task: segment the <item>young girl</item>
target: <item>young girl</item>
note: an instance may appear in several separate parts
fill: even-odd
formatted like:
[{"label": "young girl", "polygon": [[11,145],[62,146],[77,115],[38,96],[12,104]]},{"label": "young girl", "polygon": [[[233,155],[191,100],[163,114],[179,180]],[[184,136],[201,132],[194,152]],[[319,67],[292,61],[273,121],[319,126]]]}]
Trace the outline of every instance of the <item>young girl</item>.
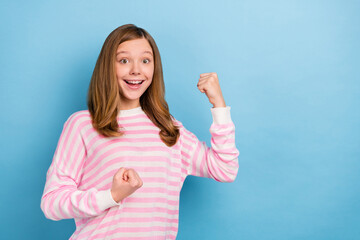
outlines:
[{"label": "young girl", "polygon": [[205,93],[213,107],[211,111],[213,122],[210,128],[211,138],[211,148],[199,140],[169,113],[169,109],[164,97],[165,93],[161,60],[156,43],[147,31],[132,24],[128,24],[119,27],[109,34],[104,43],[94,69],[88,93],[88,110],[79,111],[72,114],[65,123],[51,164],[47,173],[46,182],[41,202],[41,208],[47,218],[55,220],[75,218],[76,230],[69,239],[175,239],[178,231],[179,197],[184,180],[189,175],[211,178],[221,182],[232,182],[236,177],[238,169],[238,151],[235,145],[235,128],[230,115],[230,107],[225,105],[216,73],[201,73],[197,86],[201,92]]}]

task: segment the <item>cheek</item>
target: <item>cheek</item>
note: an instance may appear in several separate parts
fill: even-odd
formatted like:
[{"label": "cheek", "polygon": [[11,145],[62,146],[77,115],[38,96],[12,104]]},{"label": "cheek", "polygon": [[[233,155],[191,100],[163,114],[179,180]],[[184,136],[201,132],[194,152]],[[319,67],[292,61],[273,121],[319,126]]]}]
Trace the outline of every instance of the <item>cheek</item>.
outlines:
[{"label": "cheek", "polygon": [[115,64],[115,69],[117,77],[122,77],[127,74],[129,70],[127,66],[121,65],[118,63]]},{"label": "cheek", "polygon": [[152,78],[154,73],[154,67],[152,67],[148,69],[147,73],[148,77]]}]

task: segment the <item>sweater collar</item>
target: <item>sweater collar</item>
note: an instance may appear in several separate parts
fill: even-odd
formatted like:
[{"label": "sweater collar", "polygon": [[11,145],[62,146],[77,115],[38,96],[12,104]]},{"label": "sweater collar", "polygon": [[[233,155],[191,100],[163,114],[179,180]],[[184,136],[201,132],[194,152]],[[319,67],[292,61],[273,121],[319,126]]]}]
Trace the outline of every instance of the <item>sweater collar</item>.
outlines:
[{"label": "sweater collar", "polygon": [[122,117],[131,116],[138,114],[143,113],[143,111],[141,107],[142,106],[140,106],[135,108],[124,110],[120,110],[119,114],[118,112],[118,117]]}]

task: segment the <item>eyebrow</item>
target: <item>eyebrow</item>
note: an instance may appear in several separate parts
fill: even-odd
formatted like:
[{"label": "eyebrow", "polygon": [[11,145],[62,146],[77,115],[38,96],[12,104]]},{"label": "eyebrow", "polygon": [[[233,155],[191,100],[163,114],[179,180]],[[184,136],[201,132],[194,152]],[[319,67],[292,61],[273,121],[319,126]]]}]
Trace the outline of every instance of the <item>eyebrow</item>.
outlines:
[{"label": "eyebrow", "polygon": [[[121,53],[130,53],[127,51],[120,51],[115,54],[117,55]],[[153,55],[151,51],[145,51],[142,53],[148,53],[152,55]]]}]

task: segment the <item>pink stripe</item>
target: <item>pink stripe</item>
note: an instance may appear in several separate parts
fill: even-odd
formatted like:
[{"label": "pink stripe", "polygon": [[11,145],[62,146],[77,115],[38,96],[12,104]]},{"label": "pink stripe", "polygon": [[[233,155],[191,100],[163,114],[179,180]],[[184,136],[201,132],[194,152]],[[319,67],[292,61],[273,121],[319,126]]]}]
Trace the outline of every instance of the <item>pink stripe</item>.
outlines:
[{"label": "pink stripe", "polygon": [[[142,177],[143,182],[152,183],[165,183],[170,186],[178,186],[179,183],[175,181],[170,181],[167,179],[163,177]],[[96,181],[88,186],[87,189],[92,188],[106,181],[107,180],[112,179],[112,178],[117,170],[117,169],[109,171],[107,174],[104,175]]]},{"label": "pink stripe", "polygon": [[145,232],[162,231],[160,232],[172,231],[177,232],[178,228],[176,227],[172,227],[156,226],[153,226],[149,227],[119,227],[113,230],[108,231],[105,233],[97,234],[91,237],[96,238],[105,238],[106,236],[110,236],[115,234],[117,233],[121,233],[128,232],[126,233],[135,232]]},{"label": "pink stripe", "polygon": [[78,211],[80,216],[82,217],[86,217],[86,216],[82,210],[81,212],[80,206],[80,202],[83,196],[82,197],[83,193],[77,193],[75,197],[76,197],[76,207],[80,210]]},{"label": "pink stripe", "polygon": [[181,173],[182,171],[182,175],[185,179],[186,175],[188,175],[188,172],[186,168],[182,168]]},{"label": "pink stripe", "polygon": [[[61,135],[60,140],[62,148],[60,150],[60,156],[67,157],[65,156],[70,157],[65,153],[71,153],[72,147],[72,145],[70,145],[70,150],[68,150],[69,139],[72,132],[78,132],[78,130],[74,131],[73,129],[79,120],[80,121],[79,119],[86,117],[87,114],[73,114],[68,120],[65,124],[63,133]],[[63,169],[63,165],[65,164],[65,161],[61,161],[59,164],[59,169]],[[69,129],[66,134],[66,137],[65,134],[66,129]],[[74,140],[75,139],[72,139],[72,143]]]},{"label": "pink stripe", "polygon": [[[114,221],[101,224],[98,226],[96,228],[97,231],[104,228],[108,228],[112,226],[116,226],[119,223],[147,223],[152,222],[169,223],[178,224],[178,220],[176,219],[172,219],[161,217],[157,217],[153,216],[155,217],[151,217],[145,218],[147,217],[137,218],[129,218],[121,217]],[[83,237],[84,235],[88,235],[88,233],[93,232],[93,230],[89,230],[91,231],[84,232],[78,237]],[[96,224],[98,224],[102,222],[101,221],[97,221]],[[90,224],[93,225],[95,224],[95,223]]]},{"label": "pink stripe", "polygon": [[228,160],[227,161],[224,157],[220,159],[222,160],[221,161],[227,164],[230,164],[234,162],[234,158],[235,160],[239,154],[237,151],[238,150],[234,147],[232,147],[232,148],[220,150],[216,150],[218,151],[213,150],[214,153],[226,156],[231,158]]},{"label": "pink stripe", "polygon": [[190,165],[191,164],[184,159],[181,160],[183,167],[184,165],[187,169]]},{"label": "pink stripe", "polygon": [[127,202],[132,203],[166,203],[170,205],[176,205],[176,207],[179,203],[179,201],[177,200],[170,200],[166,198],[159,198],[161,197],[155,198],[136,198],[134,197],[130,196],[124,200]]},{"label": "pink stripe", "polygon": [[187,150],[189,152],[191,152],[193,148],[192,146],[191,148],[192,144],[196,143],[194,141],[190,141],[190,143],[188,144],[184,142],[183,144],[183,148]]},{"label": "pink stripe", "polygon": [[[68,189],[64,188],[62,188],[58,190],[58,191],[50,193],[49,204],[49,209],[53,217],[57,219],[61,219],[62,216],[64,216],[67,218],[69,218],[69,216],[64,214],[61,208],[62,208],[62,205],[60,205],[60,201],[63,200],[61,199],[66,197],[64,196],[68,191]],[[61,196],[63,195],[58,204],[58,205],[55,206],[54,204],[56,199],[60,196]],[[58,215],[56,210],[59,210],[60,214],[59,216],[59,213]]]},{"label": "pink stripe", "polygon": [[185,128],[184,132],[185,134],[183,136],[184,140],[184,144],[185,142],[189,142],[191,143],[195,142],[195,135],[187,130]]},{"label": "pink stripe", "polygon": [[[114,175],[119,167],[114,167],[114,165],[117,165],[122,162],[127,161],[126,159],[120,158],[116,158],[109,161],[107,162],[95,171],[90,175],[90,173],[88,173],[86,176],[88,177],[84,177],[81,183],[81,186],[83,186],[87,184],[97,176],[102,173],[106,171],[105,170],[109,171],[110,170]],[[89,172],[91,171],[94,169],[89,169]],[[96,167],[95,165],[94,168]],[[102,179],[104,179],[103,177]]]},{"label": "pink stripe", "polygon": [[191,159],[190,155],[188,153],[181,151],[182,156],[183,156],[188,159]]},{"label": "pink stripe", "polygon": [[91,218],[86,218],[89,220],[80,224],[79,222],[79,228],[76,229],[84,229],[83,231],[80,231],[76,234],[78,235],[78,239],[85,237],[83,236],[88,236],[97,229],[98,229],[99,226],[98,226],[94,229],[88,230],[84,230],[87,229],[89,227],[91,227],[93,225],[97,225],[102,222],[105,218],[111,217],[117,215],[117,212],[112,212],[112,214],[107,213],[101,217]]},{"label": "pink stripe", "polygon": [[220,132],[218,132],[212,131],[211,133],[212,137],[217,137],[229,135],[234,135],[235,132],[233,128],[232,129],[224,130]]},{"label": "pink stripe", "polygon": [[[145,129],[141,130],[127,130],[123,131],[129,136],[134,135],[138,136],[136,135],[147,134],[152,134],[157,135],[159,134],[159,130]],[[134,138],[137,139],[142,139],[140,138]],[[158,138],[157,139],[158,141]]]},{"label": "pink stripe", "polygon": [[[103,160],[105,158],[119,152],[124,151],[135,151],[133,152],[142,151],[147,151],[149,152],[157,150],[160,151],[164,151],[164,147],[138,147],[122,146],[118,146],[116,147],[115,147],[110,150],[106,151],[100,155],[96,156],[97,157],[96,161],[93,162],[93,164],[87,166],[86,170],[84,171],[89,172],[98,165],[98,162]],[[165,157],[157,156],[143,156],[140,158],[152,158],[150,157],[157,158],[161,158],[165,161],[169,161],[169,158]],[[124,156],[120,156],[116,159],[123,158],[134,158],[136,157],[125,155]],[[83,180],[84,183],[87,180]],[[93,159],[89,159],[90,161]],[[95,155],[92,156],[95,157]]]},{"label": "pink stripe", "polygon": [[217,130],[215,131],[222,130],[228,128],[235,128],[234,123],[232,122],[225,124],[217,124],[213,123],[210,128],[213,130]]},{"label": "pink stripe", "polygon": [[214,175],[218,176],[217,177],[216,180],[219,181],[223,180],[228,181],[229,181],[232,179],[228,177],[226,173],[222,171],[222,170],[216,163],[216,161],[221,162],[221,158],[215,153],[212,154],[216,160],[210,160],[208,164],[209,164],[209,169],[213,170]]},{"label": "pink stripe", "polygon": [[[68,158],[65,160],[69,162],[64,166],[63,165],[63,169],[60,169],[65,173],[70,172],[73,168],[78,159],[75,158],[75,155],[72,159],[71,156],[73,152],[76,153],[74,149],[76,144],[76,141],[79,140],[75,137],[74,136],[71,140],[71,143],[69,145],[69,149],[65,152],[62,153],[62,157],[63,156]],[[74,133],[77,134],[81,134],[79,133]],[[81,147],[81,146],[82,145],[78,146]],[[76,181],[75,181],[76,183],[78,182]],[[71,164],[68,164],[69,163]]]},{"label": "pink stripe", "polygon": [[202,156],[199,156],[199,155],[201,148],[201,142],[199,142],[195,145],[196,147],[195,152],[193,157],[192,158],[192,174],[194,175],[198,175],[196,174],[197,164],[198,166],[197,162],[202,159],[198,159]]},{"label": "pink stripe", "polygon": [[[82,156],[79,156],[82,149],[82,147],[79,147],[78,152],[76,154],[76,159],[79,159],[76,161],[79,161],[80,160],[81,162],[78,166],[75,172],[74,178],[76,179],[76,185],[78,185],[81,179],[81,176],[83,172],[83,165],[86,159],[86,154],[83,152]],[[75,169],[75,166],[73,166],[72,170],[73,169]],[[74,165],[75,165],[75,160],[73,164]]]},{"label": "pink stripe", "polygon": [[211,143],[217,145],[221,145],[228,144],[232,143],[233,144],[235,143],[235,139],[234,138],[230,138],[226,136],[225,137],[221,137],[217,136],[219,137],[212,137],[211,139]]},{"label": "pink stripe", "polygon": [[143,182],[152,183],[165,183],[170,186],[178,186],[179,183],[176,181],[171,181],[166,178],[162,177],[144,177],[142,178]]},{"label": "pink stripe", "polygon": [[165,172],[169,174],[169,175],[174,177],[178,177],[181,175],[177,172],[175,172],[169,171],[171,170],[165,167],[158,166],[154,167],[150,167],[146,166],[144,167],[139,167],[135,168],[139,171],[144,172],[164,173]]},{"label": "pink stripe", "polygon": [[[101,184],[105,182],[111,182],[112,179],[117,170],[118,169],[115,169],[111,170],[107,173],[101,177],[96,181],[92,183],[85,187],[84,185],[86,184],[80,184],[86,189],[94,188],[100,184]],[[106,190],[104,189],[100,189],[100,188],[97,190]],[[91,180],[90,178],[89,181]]]},{"label": "pink stripe", "polygon": [[[99,154],[92,154],[87,158],[86,162],[86,166],[84,166],[84,171],[87,172],[92,170],[90,169],[94,168],[94,166],[98,165],[98,162],[110,155],[116,153],[120,151],[137,151],[141,150],[146,151],[156,151],[154,150],[169,152],[167,153],[172,154],[171,150],[169,148],[165,147],[158,146],[156,147],[139,147],[121,146],[117,146],[111,148],[100,155]],[[100,144],[94,151],[94,153],[98,153],[100,149],[104,149],[108,147],[113,145],[115,142],[110,141]],[[116,142],[127,142],[128,139],[122,138],[116,140]],[[159,142],[159,140],[152,139],[152,141],[147,141],[150,142]],[[92,161],[95,159],[96,157],[96,161]],[[176,155],[172,156],[175,157]],[[144,144],[146,144],[145,141]]]},{"label": "pink stripe", "polygon": [[232,148],[221,148],[215,151],[219,154],[230,155],[235,155],[237,154],[236,149],[235,147],[230,147]]},{"label": "pink stripe", "polygon": [[207,147],[204,152],[204,156],[200,159],[202,159],[200,163],[200,177],[204,177],[206,174],[206,176],[209,174],[205,173],[205,171],[207,164],[207,160],[209,157],[209,148]]},{"label": "pink stripe", "polygon": [[52,180],[51,185],[48,186],[46,190],[46,192],[51,192],[59,188],[64,188],[64,184],[63,184],[56,182],[54,181],[56,180]]},{"label": "pink stripe", "polygon": [[143,188],[139,188],[136,192],[141,193],[165,193],[169,195],[175,196],[179,196],[179,192],[177,191],[172,191],[166,188],[154,187],[141,187]]},{"label": "pink stripe", "polygon": [[64,214],[63,207],[65,204],[67,195],[65,194],[61,194],[61,192],[57,192],[57,196],[55,197],[59,198],[60,196],[59,202],[59,206],[61,206],[57,209],[59,209],[59,212],[62,217],[60,218],[64,219],[62,218],[67,218],[69,217],[65,212]]},{"label": "pink stripe", "polygon": [[[71,165],[70,169],[74,169],[75,168],[75,164],[80,161],[80,164],[78,164],[77,168],[74,176],[76,180],[77,178],[77,185],[79,181],[78,179],[80,178],[78,178],[83,166],[85,159],[86,156],[85,151],[85,146],[84,148],[85,143],[81,141],[81,142],[78,147],[74,157],[74,160]],[[82,122],[84,123],[80,124],[80,128],[82,128],[86,126],[87,125],[86,122]],[[80,156],[81,152],[83,154]],[[75,143],[74,146],[75,148]]]},{"label": "pink stripe", "polygon": [[51,196],[47,196],[48,200],[48,207],[44,208],[47,209],[49,211],[51,212],[48,212],[49,215],[56,219],[58,219],[58,217],[53,206],[54,205],[55,197],[54,195],[49,195]]},{"label": "pink stripe", "polygon": [[[92,175],[88,174],[82,180],[80,185],[82,186],[86,186],[90,181],[94,179],[94,177],[105,171],[110,171],[112,177],[121,165],[119,167],[119,163],[126,162],[132,157],[126,156],[122,156],[113,159],[109,161],[91,174]],[[162,162],[166,161],[169,165],[175,168],[180,168],[180,164],[178,164],[174,162],[168,162],[172,159],[166,158],[168,157],[154,156],[143,156],[142,155],[141,160],[146,161],[158,162]],[[112,154],[111,151],[104,153],[103,157],[99,158],[99,162],[100,161],[108,156]],[[104,176],[95,182],[103,181],[109,177],[109,173]],[[141,168],[134,167],[131,168],[133,168],[137,171],[139,169],[140,172]],[[87,172],[93,171],[92,170],[92,168],[88,167]],[[94,168],[98,166],[94,163],[92,167]],[[114,152],[118,151],[118,149],[114,149]],[[92,186],[94,186],[94,184],[90,184],[89,189],[91,185]],[[146,170],[146,167],[142,168]],[[169,174],[172,175],[174,174]]]},{"label": "pink stripe", "polygon": [[174,209],[169,209],[165,207],[161,207],[143,208],[138,208],[126,207],[128,208],[124,208],[120,211],[124,212],[137,213],[154,213],[152,212],[166,213],[171,215],[175,215],[179,214],[179,210],[178,209],[172,210]]},{"label": "pink stripe", "polygon": [[[60,190],[58,191],[52,196],[53,200],[51,200],[51,205],[49,205],[50,209],[50,210],[54,215],[55,218],[59,220],[60,219],[64,219],[71,218],[66,210],[67,205],[66,204],[68,192],[69,191],[64,190]],[[55,198],[60,198],[57,206],[53,206],[53,205]],[[55,209],[59,211],[59,215],[54,213]],[[65,209],[65,213],[64,211]]]},{"label": "pink stripe", "polygon": [[[168,214],[171,215],[177,216],[179,212],[177,211],[179,210],[171,210],[164,208],[125,208],[121,210],[121,212],[142,213],[163,212]],[[82,225],[77,225],[82,228],[83,228],[83,226],[89,227],[93,225],[97,225],[102,222],[105,217],[110,218],[115,216],[119,214],[117,211],[113,211],[108,213],[102,217],[93,218],[89,221],[84,222]],[[93,232],[95,230],[90,230],[83,232],[78,236],[81,238],[85,236],[87,236]],[[114,225],[114,222],[109,222],[111,223],[106,223],[97,227],[96,228],[96,229],[100,229],[109,225]],[[170,219],[174,223],[178,224],[178,219]],[[121,217],[118,221],[122,221]],[[170,218],[162,218],[164,219],[168,219]],[[129,219],[131,218],[126,218]]]},{"label": "pink stripe", "polygon": [[71,198],[72,192],[67,192],[63,194],[67,195],[66,196],[65,199],[67,200],[66,203],[68,208],[69,218],[72,217],[76,216],[74,212],[74,210],[71,202]]},{"label": "pink stripe", "polygon": [[95,194],[92,194],[91,197],[91,205],[94,207],[95,213],[100,213],[101,211],[99,208],[99,207],[96,201]]},{"label": "pink stripe", "polygon": [[[91,195],[95,195],[91,193],[93,192],[90,192],[84,191],[82,195],[83,195],[82,197],[84,204],[84,212],[85,210],[84,215],[86,217],[90,216],[89,215],[89,213],[93,213],[93,212],[89,205],[89,198],[91,198]],[[86,214],[87,212],[88,214]]]}]

